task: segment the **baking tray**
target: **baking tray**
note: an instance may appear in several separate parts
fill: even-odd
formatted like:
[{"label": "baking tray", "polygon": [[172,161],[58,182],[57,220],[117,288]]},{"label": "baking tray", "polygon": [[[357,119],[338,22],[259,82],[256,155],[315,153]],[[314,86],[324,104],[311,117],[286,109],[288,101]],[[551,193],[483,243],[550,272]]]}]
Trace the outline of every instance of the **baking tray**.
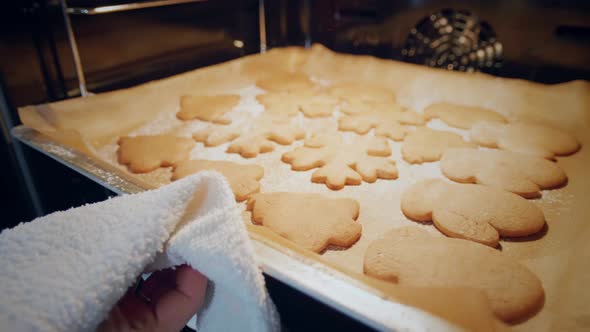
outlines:
[{"label": "baking tray", "polygon": [[[439,318],[423,311],[385,298],[373,289],[346,274],[293,252],[282,250],[277,250],[255,236],[252,238],[258,264],[264,273],[361,322],[378,330],[407,331],[456,331],[458,328]],[[18,126],[11,129],[12,136],[21,142],[30,147],[83,175],[104,187],[120,195],[137,193],[147,190],[131,178],[125,178],[123,174],[113,172],[107,163],[89,157],[73,149],[63,145],[36,131],[24,126]]]},{"label": "baking tray", "polygon": [[[533,317],[512,327],[516,331],[589,330],[587,305],[590,295],[588,265],[583,263],[590,260],[590,226],[587,222],[590,212],[587,200],[590,183],[590,105],[590,82],[579,81],[550,85],[478,74],[465,74],[365,56],[337,54],[317,44],[309,49],[289,47],[245,57],[126,89],[46,104],[21,107],[19,113],[22,122],[45,136],[32,132],[14,132],[43,151],[119,193],[133,193],[168,183],[171,169],[160,169],[148,174],[134,175],[116,162],[116,140],[123,135],[175,131],[187,137],[200,127],[177,121],[178,96],[198,92],[202,94],[236,93],[242,95],[240,110],[252,115],[263,110],[255,98],[257,80],[282,72],[300,71],[322,84],[354,81],[387,86],[394,90],[401,105],[419,112],[432,103],[443,102],[489,108],[514,121],[543,123],[569,131],[579,139],[583,147],[576,154],[556,160],[570,178],[566,186],[543,193],[543,197],[533,201],[543,209],[549,230],[536,238],[521,240],[505,239],[502,243],[502,253],[521,262],[542,280],[546,296],[545,306]],[[363,225],[363,237],[348,250],[329,250],[320,255],[304,250],[265,228],[245,222],[257,251],[261,266],[266,273],[378,329],[442,330],[441,325],[417,314],[421,310],[468,329],[481,330],[495,325],[484,295],[465,289],[412,288],[371,278],[363,274],[363,254],[369,244],[390,229],[410,225],[398,206],[389,203],[399,200],[403,191],[414,182],[424,178],[443,177],[437,163],[415,166],[407,164],[400,155],[400,143],[393,143],[391,158],[395,160],[401,175],[393,184],[386,181],[345,188],[330,195],[357,199],[365,209],[358,219]],[[311,183],[306,172],[293,172],[275,156],[292,148],[278,145],[274,156],[265,154],[257,160],[269,171],[260,183],[267,192],[278,191],[327,192],[327,188]],[[239,156],[225,153],[223,146],[197,151],[192,158],[242,160]],[[302,115],[298,120],[310,133],[337,127],[335,119],[307,121]],[[435,129],[456,130],[433,120],[427,124]],[[413,225],[437,233],[430,225]],[[409,309],[394,303],[402,303],[419,309]]]}]

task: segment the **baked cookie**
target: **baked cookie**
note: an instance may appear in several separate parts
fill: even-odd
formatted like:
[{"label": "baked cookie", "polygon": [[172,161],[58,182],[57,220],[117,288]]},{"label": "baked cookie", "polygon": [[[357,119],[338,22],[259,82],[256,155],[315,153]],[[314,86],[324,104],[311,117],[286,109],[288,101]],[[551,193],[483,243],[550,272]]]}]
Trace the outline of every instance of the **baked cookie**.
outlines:
[{"label": "baked cookie", "polygon": [[252,128],[251,128],[228,146],[227,153],[237,153],[246,158],[251,158],[255,157],[260,153],[270,152],[274,150],[274,146],[273,142],[283,145],[290,145],[295,141],[305,138],[305,131],[297,125],[291,123],[290,119],[285,117],[269,116],[263,116],[258,118]]},{"label": "baked cookie", "polygon": [[278,73],[274,73],[273,75],[260,79],[256,81],[256,85],[261,88],[267,91],[280,92],[291,92],[295,91],[312,89],[316,86],[310,79],[307,75],[301,72],[282,72]]},{"label": "baked cookie", "polygon": [[264,170],[261,166],[248,164],[242,164],[226,161],[198,160],[187,160],[179,163],[175,166],[172,176],[173,181],[177,180],[198,172],[206,170],[212,170],[221,173],[227,180],[235,196],[237,201],[243,201],[249,198],[251,195],[260,191],[260,185],[259,180],[264,176]]},{"label": "baked cookie", "polygon": [[416,221],[432,221],[439,231],[450,237],[461,238],[477,242],[497,248],[500,236],[511,237],[519,237],[531,235],[540,231],[545,224],[543,212],[533,203],[515,194],[492,187],[474,184],[458,184],[445,182],[437,179],[431,179],[417,182],[403,193],[401,199],[401,210],[409,218]]},{"label": "baked cookie", "polygon": [[363,83],[357,82],[340,82],[332,85],[327,89],[328,93],[344,101],[351,102],[395,102],[395,94],[393,90],[383,86],[364,82]]},{"label": "baked cookie", "polygon": [[325,183],[327,187],[333,190],[340,190],[346,185],[359,185],[363,180],[367,182],[375,182],[377,178],[386,179],[396,179],[398,174],[394,161],[383,157],[391,155],[391,150],[386,140],[382,138],[366,137],[349,144],[344,143],[338,134],[319,134],[306,139],[304,145],[282,155],[282,161],[291,164],[292,170],[303,171],[318,168],[312,175],[311,182],[320,183]]},{"label": "baked cookie", "polygon": [[226,143],[235,139],[240,136],[241,132],[238,128],[216,127],[210,126],[206,128],[198,131],[193,134],[193,139],[198,142],[202,142],[205,146],[210,147],[217,146]]},{"label": "baked cookie", "polygon": [[160,167],[167,167],[176,165],[179,162],[188,159],[189,155],[195,144],[192,139],[165,134],[163,135],[142,136],[128,137],[121,137],[118,141],[119,146],[117,152],[118,162],[128,166],[129,170],[134,173],[146,173],[154,170]]},{"label": "baked cookie", "polygon": [[318,91],[307,90],[301,90],[288,93],[282,92],[270,92],[263,94],[257,96],[257,100],[265,107],[265,111],[269,113],[287,116],[295,116],[300,111],[307,117],[311,118],[322,117],[328,117],[332,115],[335,108],[338,103],[338,99]]},{"label": "baked cookie", "polygon": [[361,237],[362,227],[356,220],[359,214],[359,205],[354,199],[340,198],[328,198],[319,194],[299,193],[262,193],[253,195],[248,202],[248,209],[252,211],[252,221],[269,229],[283,237],[307,249],[318,253],[323,251],[330,245],[347,248],[353,245]]},{"label": "baked cookie", "polygon": [[268,92],[266,93],[257,95],[256,98],[258,102],[264,106],[265,112],[278,115],[289,117],[296,116],[299,111],[299,104],[301,99],[301,95],[308,95],[308,92],[300,93],[274,92]]},{"label": "baked cookie", "polygon": [[417,228],[403,227],[391,231],[369,245],[364,258],[364,270],[365,274],[384,280],[410,286],[423,287],[461,287],[479,289],[485,293],[496,316],[505,321],[512,321],[524,318],[536,312],[542,307],[544,300],[544,291],[540,280],[526,267],[499,251],[464,240],[439,237]]},{"label": "baked cookie", "polygon": [[552,188],[562,185],[567,181],[567,177],[563,170],[555,163],[541,157],[499,150],[484,150],[457,148],[446,150],[441,159],[440,166],[442,173],[451,180],[463,183],[474,183],[487,185],[515,193],[527,198],[541,197],[540,190]]},{"label": "baked cookie", "polygon": [[505,117],[500,114],[488,109],[472,106],[467,106],[448,103],[436,103],[429,106],[424,110],[424,114],[427,120],[438,118],[447,124],[454,127],[465,129],[470,129],[475,123],[484,121],[487,122],[506,123],[507,121]]},{"label": "baked cookie", "polygon": [[472,127],[470,133],[472,141],[482,146],[506,150],[539,156],[548,159],[552,159],[556,156],[567,155],[574,153],[580,148],[580,144],[574,136],[564,131],[544,125],[519,123],[502,124],[494,123],[478,123]]},{"label": "baked cookie", "polygon": [[[353,131],[361,135],[368,133],[368,131],[374,128],[376,136],[386,137],[398,141],[403,139],[410,131],[408,128],[401,125],[422,125],[426,122],[421,114],[409,111],[400,111],[375,108],[371,111],[367,110],[362,113],[352,113],[355,115],[346,115],[339,118],[338,125],[338,129],[342,131]],[[343,112],[348,112],[343,107]]]},{"label": "baked cookie", "polygon": [[229,112],[240,102],[240,96],[229,94],[227,95],[215,95],[209,96],[205,95],[201,96],[182,96],[180,100],[180,111],[176,114],[179,119],[184,120],[189,120],[196,119],[221,124],[230,124],[232,120],[225,116]]},{"label": "baked cookie", "polygon": [[460,135],[451,132],[434,130],[429,128],[418,128],[406,136],[401,149],[403,159],[410,163],[414,164],[418,163],[438,161],[446,150],[450,148],[476,148],[475,144],[465,141]]}]

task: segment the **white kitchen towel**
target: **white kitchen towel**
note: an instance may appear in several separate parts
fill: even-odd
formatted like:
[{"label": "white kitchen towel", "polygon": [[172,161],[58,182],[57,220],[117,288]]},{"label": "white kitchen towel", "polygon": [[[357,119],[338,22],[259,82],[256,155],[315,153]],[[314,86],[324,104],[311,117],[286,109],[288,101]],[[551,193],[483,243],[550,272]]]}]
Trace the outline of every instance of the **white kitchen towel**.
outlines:
[{"label": "white kitchen towel", "polygon": [[138,194],[121,196],[98,203],[51,214],[17,226],[0,234],[0,328],[6,331],[93,331],[104,320],[111,309],[147,266],[167,267],[186,263],[207,276],[215,287],[210,287],[209,302],[198,316],[198,331],[272,331],[280,329],[278,315],[264,285],[264,281],[255,261],[254,252],[232,193],[223,177],[215,172],[203,172],[154,190]]}]

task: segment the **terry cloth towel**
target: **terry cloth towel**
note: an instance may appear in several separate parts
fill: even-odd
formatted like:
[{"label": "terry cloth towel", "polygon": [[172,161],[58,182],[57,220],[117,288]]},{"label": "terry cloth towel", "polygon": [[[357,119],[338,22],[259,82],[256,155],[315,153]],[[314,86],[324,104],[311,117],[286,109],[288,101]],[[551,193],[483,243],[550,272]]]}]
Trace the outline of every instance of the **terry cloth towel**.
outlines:
[{"label": "terry cloth towel", "polygon": [[186,263],[206,275],[214,286],[208,288],[208,303],[198,315],[198,331],[273,331],[279,329],[278,315],[264,285],[264,281],[255,261],[254,253],[233,194],[222,176],[213,172],[202,172],[156,190],[113,198],[102,202],[51,214],[17,226],[0,234],[0,329],[7,331],[94,331],[118,300],[148,266],[169,267]]}]

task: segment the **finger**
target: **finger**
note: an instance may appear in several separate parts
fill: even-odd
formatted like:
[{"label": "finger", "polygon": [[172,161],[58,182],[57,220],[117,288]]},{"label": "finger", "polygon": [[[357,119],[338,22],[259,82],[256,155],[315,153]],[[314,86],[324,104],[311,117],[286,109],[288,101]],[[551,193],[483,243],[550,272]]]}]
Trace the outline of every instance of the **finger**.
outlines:
[{"label": "finger", "polygon": [[207,283],[207,278],[198,272],[187,266],[179,266],[176,271],[176,287],[162,294],[159,299],[155,302],[154,311],[158,321],[158,331],[170,331],[182,329],[194,314],[202,307],[205,298]]},{"label": "finger", "polygon": [[176,283],[175,278],[176,273],[172,268],[167,268],[167,269],[156,271],[151,274],[143,283],[141,286],[141,294],[153,301],[157,300],[162,294],[176,287]]},{"label": "finger", "polygon": [[207,283],[207,278],[202,274],[196,270],[187,265],[182,265],[177,268],[176,278],[176,282],[177,288],[180,292],[193,299],[200,299],[200,306],[202,305],[204,300]]},{"label": "finger", "polygon": [[157,320],[156,319],[155,313],[152,309],[151,305],[138,297],[132,286],[119,302],[117,306],[121,313],[125,318],[129,326],[133,329],[138,330],[155,325]]}]

